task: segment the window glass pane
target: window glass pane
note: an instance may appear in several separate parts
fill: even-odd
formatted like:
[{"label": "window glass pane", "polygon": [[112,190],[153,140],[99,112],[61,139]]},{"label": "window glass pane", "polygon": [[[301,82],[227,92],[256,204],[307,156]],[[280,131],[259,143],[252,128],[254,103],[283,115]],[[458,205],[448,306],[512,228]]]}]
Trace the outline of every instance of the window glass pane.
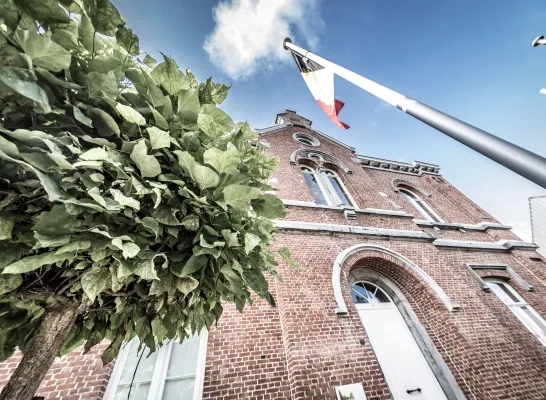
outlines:
[{"label": "window glass pane", "polygon": [[341,202],[341,204],[346,205],[352,205],[341,186],[338,181],[337,177],[329,175],[328,173],[328,178],[330,182]]},{"label": "window glass pane", "polygon": [[316,179],[316,175],[311,173],[304,173],[304,176],[307,184],[311,192],[316,203],[320,205],[327,205],[327,202],[324,196]]},{"label": "window glass pane", "polygon": [[527,307],[520,307],[520,308],[525,314],[526,319],[527,319],[531,321],[535,324],[538,330],[538,333],[546,333],[546,327],[544,321],[540,318],[532,311]]},{"label": "window glass pane", "polygon": [[514,302],[521,302],[522,300],[517,297],[509,290],[505,284],[498,284],[498,285],[500,288],[508,298]]},{"label": "window glass pane", "polygon": [[[131,391],[129,385],[122,386],[118,386],[113,400],[139,400],[146,399],[148,395],[150,389],[151,383],[137,383],[133,385]],[[129,395],[129,389],[130,391],[130,397],[126,397]]]},{"label": "window glass pane", "polygon": [[149,356],[149,349],[144,348],[138,353],[139,340],[133,340],[131,343],[131,348],[124,366],[118,386],[115,395],[114,399],[127,399],[127,395],[132,381],[133,385],[131,392],[131,399],[139,399],[146,398],[149,390],[157,358],[157,352]]},{"label": "window glass pane", "polygon": [[438,218],[432,212],[428,207],[427,205],[426,205],[420,200],[415,199],[415,201],[418,205],[433,221],[440,222]]},{"label": "window glass pane", "polygon": [[189,400],[193,399],[195,387],[195,378],[187,378],[189,379],[184,379],[166,380],[162,400]]},{"label": "window glass pane", "polygon": [[167,374],[167,378],[185,376],[195,376],[196,372],[198,355],[199,353],[199,343],[200,341],[199,336],[195,335],[181,343],[173,343]]},{"label": "window glass pane", "polygon": [[369,302],[368,298],[368,294],[366,290],[362,285],[361,283],[358,283],[352,286],[351,295],[354,303],[361,303],[359,304],[367,303]]},{"label": "window glass pane", "polygon": [[372,302],[377,303],[386,303],[390,302],[389,298],[387,297],[381,289],[374,285],[367,283],[364,284],[369,294],[369,298],[372,299]]}]

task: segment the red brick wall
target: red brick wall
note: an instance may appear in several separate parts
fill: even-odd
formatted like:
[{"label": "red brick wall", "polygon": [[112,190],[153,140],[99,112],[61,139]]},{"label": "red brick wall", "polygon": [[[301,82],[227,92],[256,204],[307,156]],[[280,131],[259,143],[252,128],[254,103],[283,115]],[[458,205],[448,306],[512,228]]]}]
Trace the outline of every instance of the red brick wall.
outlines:
[{"label": "red brick wall", "polygon": [[[289,246],[294,257],[306,268],[299,272],[280,262],[278,269],[284,282],[271,281],[271,288],[278,305],[273,309],[259,299],[242,314],[227,304],[222,319],[209,333],[203,399],[301,399],[334,400],[336,385],[361,382],[369,400],[388,400],[390,396],[380,368],[349,295],[347,277],[352,268],[363,266],[386,275],[404,295],[467,399],[546,399],[546,350],[493,293],[482,292],[464,264],[507,264],[536,290],[530,293],[512,279],[509,284],[538,312],[546,318],[546,262],[529,260],[537,253],[521,250],[509,252],[473,251],[439,248],[426,241],[372,239],[354,235],[313,232],[279,231],[274,247]],[[288,200],[313,201],[299,167],[290,164],[290,154],[303,146],[292,139],[293,132],[303,132],[316,137],[322,143],[317,150],[333,155],[352,170],[352,174],[338,173],[361,209],[368,208],[404,211],[422,219],[416,210],[391,186],[394,178],[407,180],[432,196],[421,196],[446,222],[470,224],[495,221],[483,210],[442,178],[441,183],[428,175],[417,176],[365,168],[351,160],[356,156],[348,150],[303,128],[291,128],[263,136],[270,145],[268,153],[281,159],[275,175],[279,196]],[[53,365],[38,393],[48,399],[98,400],[102,398],[112,366],[102,367],[99,356],[102,345],[83,357],[80,349]],[[346,220],[342,211],[290,206],[286,220],[421,231],[446,239],[486,242],[518,239],[512,232],[504,230],[466,231],[420,227],[409,218],[359,213],[355,221]],[[349,311],[347,317],[339,318],[334,311],[336,306],[331,278],[334,260],[344,249],[363,242],[383,246],[406,256],[429,275],[461,309],[457,312],[450,312],[426,283],[415,273],[395,258],[371,251],[356,253],[342,267],[342,289]],[[19,360],[17,355],[0,366],[0,386],[6,382]]]}]

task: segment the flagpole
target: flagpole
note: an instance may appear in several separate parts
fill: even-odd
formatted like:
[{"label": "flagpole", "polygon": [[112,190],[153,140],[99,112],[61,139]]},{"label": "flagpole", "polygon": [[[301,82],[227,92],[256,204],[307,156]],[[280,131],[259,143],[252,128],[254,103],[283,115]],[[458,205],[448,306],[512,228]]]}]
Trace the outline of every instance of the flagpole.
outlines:
[{"label": "flagpole", "polygon": [[454,139],[544,188],[546,188],[546,158],[525,149],[426,105],[377,83],[368,79],[304,49],[292,43],[289,37],[283,41],[283,46],[286,50],[290,49],[304,57],[332,70],[336,74],[399,109]]}]

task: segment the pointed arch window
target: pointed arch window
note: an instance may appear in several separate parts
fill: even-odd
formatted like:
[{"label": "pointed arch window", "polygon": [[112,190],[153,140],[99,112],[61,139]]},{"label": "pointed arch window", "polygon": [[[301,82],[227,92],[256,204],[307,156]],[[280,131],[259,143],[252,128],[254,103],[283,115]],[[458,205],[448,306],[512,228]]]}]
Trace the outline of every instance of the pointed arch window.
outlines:
[{"label": "pointed arch window", "polygon": [[331,170],[322,168],[318,170],[305,166],[300,168],[304,174],[307,184],[317,204],[323,205],[356,207],[356,204],[348,192],[345,186],[337,174],[337,173]]},{"label": "pointed arch window", "polygon": [[414,208],[416,208],[425,219],[432,222],[443,222],[441,218],[437,215],[427,203],[419,197],[416,193],[409,189],[404,187],[405,188],[399,188],[400,193],[412,204]]}]

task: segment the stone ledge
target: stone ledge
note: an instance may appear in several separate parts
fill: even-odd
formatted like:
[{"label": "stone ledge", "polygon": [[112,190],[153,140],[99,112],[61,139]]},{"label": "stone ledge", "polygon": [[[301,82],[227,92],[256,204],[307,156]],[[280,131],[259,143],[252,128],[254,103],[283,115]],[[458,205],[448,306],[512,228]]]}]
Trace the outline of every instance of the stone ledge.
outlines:
[{"label": "stone ledge", "polygon": [[304,201],[294,200],[288,200],[282,199],[284,205],[290,207],[290,206],[311,208],[337,211],[352,210],[358,214],[372,214],[379,215],[400,217],[407,218],[414,218],[414,215],[401,211],[368,208],[364,209],[356,209],[352,207],[341,207],[322,205],[317,205],[316,203]]},{"label": "stone ledge", "polygon": [[432,243],[438,247],[445,247],[469,250],[490,250],[507,252],[513,250],[526,250],[533,251],[538,248],[537,244],[520,241],[501,240],[497,242],[460,241],[456,240],[437,239]]},{"label": "stone ledge", "polygon": [[437,222],[433,222],[425,220],[420,220],[414,219],[413,222],[417,225],[422,226],[433,227],[459,229],[461,228],[467,230],[484,231],[488,229],[509,230],[513,227],[497,223],[482,222],[478,224],[465,224],[453,223]]},{"label": "stone ledge", "polygon": [[283,230],[296,230],[322,232],[329,232],[355,234],[364,236],[375,237],[399,239],[407,239],[433,241],[437,237],[434,235],[425,233],[421,231],[416,231],[389,229],[363,227],[331,224],[315,223],[298,221],[280,220],[276,220],[275,223],[276,227]]}]

